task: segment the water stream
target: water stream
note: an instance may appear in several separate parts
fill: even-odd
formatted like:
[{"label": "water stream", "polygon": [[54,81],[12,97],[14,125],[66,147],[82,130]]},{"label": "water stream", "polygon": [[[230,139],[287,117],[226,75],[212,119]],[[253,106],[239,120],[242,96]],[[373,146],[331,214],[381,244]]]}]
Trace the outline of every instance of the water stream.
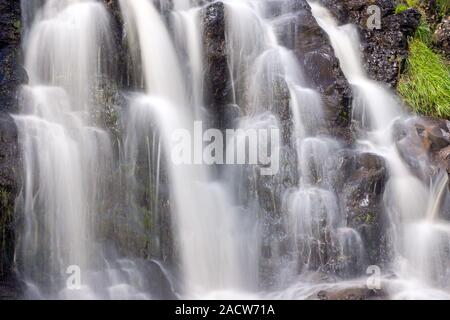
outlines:
[{"label": "water stream", "polygon": [[[13,116],[18,126],[24,167],[23,189],[16,205],[21,216],[16,257],[20,276],[27,285],[26,298],[88,299],[217,298],[308,299],[321,291],[364,286],[368,252],[360,233],[349,225],[346,210],[337,187],[340,177],[336,164],[348,147],[327,129],[325,106],[317,89],[308,81],[294,52],[282,45],[278,24],[293,17],[292,13],[284,10],[289,1],[279,1],[280,12],[275,13],[273,1],[223,0],[226,68],[228,99],[218,110],[227,110],[235,115],[228,127],[215,128],[218,135],[227,129],[254,130],[277,130],[281,132],[279,173],[264,177],[262,164],[223,165],[219,162],[208,164],[202,159],[205,142],[213,142],[203,131],[211,128],[215,114],[208,106],[206,75],[209,69],[204,50],[205,4],[194,1],[119,0],[124,46],[128,55],[127,71],[134,84],[121,87],[114,58],[119,50],[112,30],[111,15],[101,0],[47,0],[34,3],[21,1],[25,24],[23,48],[29,83],[21,89],[21,114]],[[448,175],[440,173],[428,180],[412,173],[398,151],[394,131],[399,124],[412,120],[392,92],[368,78],[364,71],[356,28],[350,25],[340,26],[325,8],[311,2],[312,12],[320,27],[326,32],[343,71],[353,90],[353,122],[357,124],[357,153],[373,153],[385,160],[389,176],[383,198],[383,210],[388,220],[388,240],[392,248],[392,260],[382,278],[390,298],[449,298],[450,276],[450,225],[440,217],[440,210],[448,195]],[[119,127],[117,134],[98,120],[108,103],[97,94],[111,92],[122,101],[110,111]],[[81,285],[75,289],[68,287],[67,280],[74,268],[81,272]],[[186,136],[191,151],[187,154],[176,150]],[[190,161],[180,164],[173,161],[174,155]],[[235,139],[238,148],[247,144],[244,140]]]}]

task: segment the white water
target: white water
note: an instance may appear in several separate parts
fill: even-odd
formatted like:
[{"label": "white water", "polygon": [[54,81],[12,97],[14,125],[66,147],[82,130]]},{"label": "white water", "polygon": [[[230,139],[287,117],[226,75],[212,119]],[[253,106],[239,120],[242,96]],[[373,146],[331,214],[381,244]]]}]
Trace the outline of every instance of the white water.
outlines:
[{"label": "white water", "polygon": [[[95,227],[106,192],[105,178],[112,174],[112,149],[109,134],[92,123],[93,95],[102,74],[100,60],[106,56],[104,51],[112,50],[109,34],[109,20],[107,12],[100,3],[89,1],[74,1],[48,0],[42,8],[34,13],[36,17],[29,32],[25,46],[25,65],[29,78],[29,84],[22,89],[22,115],[14,117],[19,129],[24,165],[24,185],[20,199],[20,205],[24,213],[23,230],[19,239],[17,254],[23,277],[29,286],[27,295],[31,298],[120,298],[143,297],[123,278],[118,275],[111,277],[113,272],[120,273],[121,269],[114,270],[109,267],[96,277],[92,270],[104,265],[100,244],[96,243]],[[67,269],[71,266],[77,266],[81,272],[80,290],[66,290]],[[99,288],[95,288],[101,278],[109,279]]]},{"label": "white water", "polygon": [[[193,133],[194,113],[192,103],[201,105],[198,83],[201,67],[198,53],[201,49],[194,47],[201,44],[194,35],[190,38],[195,43],[190,43],[186,49],[191,63],[193,76],[198,84],[191,88],[194,99],[190,100],[186,94],[187,86],[182,77],[180,65],[174,46],[160,15],[149,0],[131,1],[122,0],[120,4],[128,23],[128,31],[133,39],[139,39],[142,60],[145,67],[143,71],[147,94],[131,100],[128,118],[128,132],[144,132],[153,120],[160,132],[168,160],[167,165],[169,170],[172,205],[176,238],[176,245],[179,249],[181,262],[180,269],[184,283],[180,291],[187,297],[200,297],[206,292],[231,288],[245,288],[247,283],[245,275],[246,266],[241,263],[240,257],[245,257],[246,242],[236,216],[237,212],[222,185],[211,180],[208,167],[200,165],[183,166],[172,163],[170,155],[177,142],[172,140],[172,135],[176,129],[183,129]],[[188,27],[187,32],[191,34],[200,32],[198,23],[191,20],[199,17],[196,13],[176,12],[177,16],[183,18]],[[138,141],[127,140],[127,144],[137,145]],[[148,34],[148,30],[155,31],[154,35]],[[193,13],[189,20],[185,15]],[[154,50],[161,47],[166,50]],[[165,68],[159,68],[164,63]]]},{"label": "white water", "polygon": [[[18,205],[24,213],[17,254],[19,269],[28,286],[27,297],[73,299],[140,299],[153,298],[146,283],[151,277],[130,252],[130,259],[105,251],[102,228],[116,213],[104,207],[122,205],[116,184],[124,189],[127,210],[112,229],[119,242],[137,231],[150,233],[141,246],[151,248],[144,258],[161,249],[161,220],[171,213],[171,233],[174,238],[176,283],[169,288],[182,298],[231,299],[316,299],[318,291],[364,288],[365,249],[359,233],[347,226],[347,218],[333,184],[339,175],[333,166],[343,145],[327,133],[322,102],[319,94],[308,83],[294,53],[280,45],[276,32],[278,24],[290,18],[291,12],[281,13],[281,17],[272,20],[268,2],[251,0],[225,0],[227,51],[233,98],[229,106],[240,110],[238,128],[281,128],[283,99],[287,100],[293,130],[281,150],[294,149],[293,164],[282,168],[279,176],[264,180],[259,176],[258,165],[221,169],[204,165],[175,165],[171,159],[171,152],[178,144],[171,137],[176,130],[185,129],[194,136],[194,120],[203,120],[206,128],[209,117],[205,104],[202,10],[189,0],[173,0],[173,11],[163,17],[151,0],[119,0],[135,79],[142,79],[141,92],[126,93],[128,103],[120,114],[123,132],[122,140],[118,141],[120,172],[118,176],[111,134],[92,120],[98,106],[93,96],[102,81],[113,82],[108,73],[107,55],[114,55],[108,13],[98,0],[46,0],[45,6],[23,3],[26,30],[25,63],[31,82],[22,89],[22,114],[15,117],[19,130],[24,163],[24,186]],[[393,298],[448,298],[449,261],[450,225],[440,220],[440,207],[448,195],[446,174],[439,175],[431,182],[422,181],[411,173],[399,155],[393,136],[394,122],[403,120],[405,114],[395,97],[377,83],[369,80],[363,68],[356,29],[351,26],[339,26],[324,8],[311,3],[316,19],[329,36],[343,71],[354,91],[354,120],[360,124],[358,147],[363,152],[376,153],[386,159],[390,176],[384,196],[386,211],[391,223],[390,238],[394,248],[393,270],[398,278],[383,277],[383,284]],[[82,270],[82,290],[66,289],[67,267],[77,264]],[[150,208],[145,214],[133,207],[140,197],[139,184],[143,179]],[[341,278],[326,275],[331,257],[349,259],[342,263]],[[158,205],[166,187],[169,193],[167,213]],[[168,280],[172,276],[163,261],[155,263]],[[299,180],[286,186],[283,179],[297,174]],[[143,158],[149,172],[139,171]],[[139,224],[137,229],[125,230],[134,224]],[[192,141],[198,150],[203,144]]]},{"label": "white water", "polygon": [[[384,195],[385,208],[392,225],[391,234],[395,252],[394,269],[398,274],[400,278],[410,282],[405,291],[401,291],[393,298],[418,298],[427,296],[430,287],[436,287],[444,289],[448,286],[448,267],[449,258],[445,251],[449,243],[448,224],[439,222],[437,218],[440,202],[445,193],[448,179],[445,173],[439,177],[438,183],[433,186],[430,191],[427,185],[412,174],[408,169],[400,156],[395,143],[393,130],[395,122],[407,115],[393,95],[379,84],[370,80],[363,69],[360,55],[358,33],[353,25],[338,26],[335,20],[326,9],[315,3],[311,3],[313,14],[320,25],[329,36],[337,57],[340,61],[342,70],[352,86],[354,95],[354,102],[353,106],[355,119],[363,124],[363,132],[359,142],[362,148],[380,155],[386,159],[388,165],[390,176]],[[448,293],[436,291],[434,297],[449,298]]]}]

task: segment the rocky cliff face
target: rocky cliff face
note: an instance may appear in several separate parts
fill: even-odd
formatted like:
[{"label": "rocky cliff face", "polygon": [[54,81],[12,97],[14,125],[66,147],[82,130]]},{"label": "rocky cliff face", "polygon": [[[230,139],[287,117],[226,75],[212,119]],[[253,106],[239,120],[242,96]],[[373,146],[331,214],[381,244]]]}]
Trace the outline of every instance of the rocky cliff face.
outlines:
[{"label": "rocky cliff face", "polygon": [[12,118],[8,113],[12,113],[17,112],[18,108],[17,99],[17,90],[19,85],[25,81],[25,73],[19,63],[20,49],[21,20],[20,9],[20,0],[1,0],[0,3],[0,281],[7,278],[12,274],[14,254],[14,226],[15,222],[14,213],[15,200],[20,189],[19,180],[20,159],[17,141],[18,134],[16,126]]}]

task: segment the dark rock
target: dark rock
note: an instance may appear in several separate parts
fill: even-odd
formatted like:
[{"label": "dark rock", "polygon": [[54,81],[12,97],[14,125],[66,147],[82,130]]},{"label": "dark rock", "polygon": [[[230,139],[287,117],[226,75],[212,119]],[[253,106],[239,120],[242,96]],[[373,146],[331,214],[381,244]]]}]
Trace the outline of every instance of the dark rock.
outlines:
[{"label": "dark rock", "polygon": [[339,288],[319,291],[317,294],[317,298],[320,300],[364,300],[387,299],[389,294],[382,290],[373,290],[369,289],[365,286],[362,285],[357,287]]},{"label": "dark rock", "polygon": [[433,36],[433,42],[436,48],[442,52],[447,58],[448,59],[450,59],[450,16],[448,16],[439,24],[437,26]]},{"label": "dark rock", "polygon": [[24,284],[16,279],[15,277],[10,277],[10,278],[0,281],[0,301],[3,300],[16,300],[21,299],[24,288]]},{"label": "dark rock", "polygon": [[[364,59],[369,76],[374,80],[384,82],[394,89],[397,85],[399,76],[401,73],[408,54],[408,38],[414,34],[420,21],[420,13],[415,9],[410,9],[395,15],[395,2],[391,0],[376,0],[372,1],[364,0],[320,0],[336,16],[340,23],[344,24],[351,23],[356,24],[359,29],[361,37]],[[381,10],[381,29],[368,29],[367,22],[371,14],[367,8],[372,5],[377,5]]]},{"label": "dark rock", "polygon": [[297,11],[289,27],[294,30],[293,34],[294,36],[291,43],[284,41],[286,46],[294,50],[300,61],[308,81],[321,94],[325,107],[327,123],[327,129],[337,136],[349,141],[352,137],[348,129],[350,124],[352,95],[350,87],[341,70],[339,62],[335,55],[329,39],[325,32],[321,29],[312,15],[309,5],[305,1],[299,0],[295,2]]},{"label": "dark rock", "polygon": [[20,84],[26,81],[26,73],[19,63],[20,59],[21,20],[20,9],[20,0],[8,1],[1,0],[0,3],[0,110],[10,112],[16,112],[18,107],[17,100],[17,90]]},{"label": "dark rock", "polygon": [[20,188],[18,184],[19,176],[20,153],[18,147],[17,139],[18,137],[17,128],[13,120],[8,114],[0,113],[0,279],[8,276],[12,273],[14,261],[14,249],[15,237],[14,232],[15,220],[14,216],[15,206],[15,201]]},{"label": "dark rock", "polygon": [[[235,119],[227,119],[226,115],[231,113],[225,112],[226,106],[232,102],[231,98],[232,94],[231,77],[229,73],[227,51],[225,35],[225,11],[223,2],[214,2],[203,8],[203,16],[202,21],[204,33],[203,34],[203,42],[206,68],[205,91],[205,97],[207,109],[213,117],[211,127],[224,129],[226,124],[231,122]],[[231,116],[235,116],[233,112]]]},{"label": "dark rock", "polygon": [[356,230],[361,236],[364,246],[366,250],[368,263],[380,265],[386,262],[388,249],[387,244],[386,225],[387,221],[384,215],[383,196],[387,179],[387,173],[385,160],[381,157],[370,153],[362,153],[352,152],[343,156],[346,158],[343,169],[347,176],[342,193],[342,198],[347,214],[347,226]]},{"label": "dark rock", "polygon": [[18,137],[17,128],[12,118],[5,112],[18,112],[18,106],[17,91],[20,84],[26,81],[26,75],[19,63],[20,53],[21,20],[20,7],[20,0],[7,1],[5,0],[0,0],[0,280],[9,277],[12,273],[14,265],[14,249],[15,237],[14,230],[15,220],[14,216],[15,206],[15,200],[20,190],[19,178],[20,158],[20,154],[17,141]]}]

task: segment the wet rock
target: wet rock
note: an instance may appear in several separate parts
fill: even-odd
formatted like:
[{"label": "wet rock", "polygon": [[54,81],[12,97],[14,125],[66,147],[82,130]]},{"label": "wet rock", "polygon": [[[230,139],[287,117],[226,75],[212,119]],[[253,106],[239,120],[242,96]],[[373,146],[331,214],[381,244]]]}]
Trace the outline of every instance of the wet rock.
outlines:
[{"label": "wet rock", "polygon": [[436,48],[442,52],[447,58],[448,59],[450,59],[450,16],[448,16],[439,24],[437,26],[433,36],[433,42]]},{"label": "wet rock", "polygon": [[382,198],[387,180],[387,173],[385,160],[379,156],[369,153],[356,153],[358,152],[347,155],[345,171],[348,175],[342,191],[342,200],[347,212],[347,226],[356,230],[359,234],[366,250],[367,258],[369,264],[382,264],[387,260],[386,218],[384,214]]},{"label": "wet rock", "polygon": [[20,0],[8,1],[4,0],[0,0],[0,279],[7,277],[12,273],[14,261],[14,242],[15,238],[14,231],[15,220],[14,216],[15,204],[15,200],[20,189],[19,180],[20,157],[17,139],[18,137],[17,128],[12,118],[5,112],[18,112],[18,107],[17,90],[20,84],[26,81],[26,75],[19,63],[20,55],[20,41],[21,27]]},{"label": "wet rock", "polygon": [[203,42],[206,68],[205,75],[205,96],[207,109],[213,117],[211,126],[215,128],[225,128],[225,124],[233,121],[235,119],[227,119],[225,109],[232,101],[231,97],[232,93],[231,78],[229,72],[227,56],[227,50],[225,36],[225,11],[223,2],[214,2],[203,8],[202,18],[203,30]]},{"label": "wet rock", "polygon": [[435,165],[446,170],[450,173],[450,156],[449,152],[450,146],[450,120],[425,117],[421,117],[414,123],[424,151],[428,154]]},{"label": "wet rock", "polygon": [[1,0],[0,3],[0,111],[16,112],[18,107],[17,100],[17,91],[18,87],[21,83],[26,82],[26,73],[20,65],[20,43],[21,27],[20,4],[20,0],[8,1]]},{"label": "wet rock", "polygon": [[[395,2],[391,0],[320,0],[326,6],[327,6],[342,24],[352,23],[357,25],[360,33],[365,64],[369,75],[374,80],[383,82],[393,88],[397,86],[399,76],[403,69],[408,53],[408,37],[413,35],[420,21],[420,13],[415,9],[410,9],[395,15]],[[377,5],[381,10],[381,29],[372,29],[367,22],[372,13],[367,9],[372,5]]]},{"label": "wet rock", "polygon": [[373,290],[369,289],[365,286],[360,286],[358,287],[352,287],[340,289],[332,289],[319,291],[317,294],[317,298],[320,300],[366,300],[383,299],[387,299],[388,295],[385,291],[381,290]]},{"label": "wet rock", "polygon": [[428,177],[432,175],[432,169],[429,165],[429,153],[424,146],[422,142],[422,138],[419,136],[417,128],[413,120],[404,122],[399,120],[394,127],[394,137],[399,154],[412,173],[416,175],[419,179],[424,180],[428,179]]},{"label": "wet rock", "polygon": [[429,118],[421,118],[416,124],[417,131],[420,137],[422,138],[424,146],[430,151],[432,152],[440,150],[450,145],[450,135],[449,133],[450,121],[446,120],[435,119]]},{"label": "wet rock", "polygon": [[9,276],[12,272],[14,261],[14,249],[15,237],[14,233],[15,221],[14,215],[15,207],[15,200],[20,189],[19,180],[20,161],[19,150],[17,142],[18,135],[16,126],[12,118],[7,114],[0,112],[0,279]]},{"label": "wet rock", "polygon": [[0,282],[0,301],[3,300],[17,300],[21,298],[23,290],[23,284],[18,281],[14,278],[10,278]]},{"label": "wet rock", "polygon": [[311,83],[313,88],[318,90],[322,97],[328,122],[327,129],[336,135],[350,141],[352,137],[348,129],[350,123],[351,111],[351,101],[352,99],[350,87],[340,68],[339,62],[335,55],[328,37],[325,32],[321,29],[312,15],[309,5],[303,0],[291,2],[297,11],[294,11],[293,19],[289,20],[279,32],[281,34],[287,34],[291,33],[294,36],[283,39],[283,44],[294,51],[299,59],[309,83]]}]

